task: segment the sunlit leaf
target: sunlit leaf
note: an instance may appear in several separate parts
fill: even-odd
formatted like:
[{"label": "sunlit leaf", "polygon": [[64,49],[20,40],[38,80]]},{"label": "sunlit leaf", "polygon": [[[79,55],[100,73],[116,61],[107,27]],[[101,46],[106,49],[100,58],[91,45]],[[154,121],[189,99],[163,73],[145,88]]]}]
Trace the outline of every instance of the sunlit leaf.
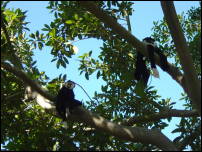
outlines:
[{"label": "sunlit leaf", "polygon": [[72,24],[76,22],[73,20],[68,20],[64,23],[68,24]]}]

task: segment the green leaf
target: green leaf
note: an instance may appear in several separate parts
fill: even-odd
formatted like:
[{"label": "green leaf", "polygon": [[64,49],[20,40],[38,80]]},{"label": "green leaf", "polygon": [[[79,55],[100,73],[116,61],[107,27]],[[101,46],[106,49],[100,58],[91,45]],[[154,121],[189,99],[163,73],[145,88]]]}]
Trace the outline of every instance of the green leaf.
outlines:
[{"label": "green leaf", "polygon": [[49,41],[45,43],[47,44],[45,45],[49,46],[53,43],[50,41]]},{"label": "green leaf", "polygon": [[87,71],[85,74],[85,77],[88,81],[89,79],[89,75]]},{"label": "green leaf", "polygon": [[49,25],[45,24],[43,25],[48,29],[50,29]]},{"label": "green leaf", "polygon": [[50,61],[52,62],[54,61],[58,59],[56,58],[55,58]]},{"label": "green leaf", "polygon": [[177,129],[174,129],[171,133],[183,132],[184,131],[180,128],[175,128]]},{"label": "green leaf", "polygon": [[74,14],[75,21],[76,20],[80,19],[78,18],[78,14]]},{"label": "green leaf", "polygon": [[39,35],[40,40],[42,40],[44,37],[44,35],[42,34]]},{"label": "green leaf", "polygon": [[99,70],[97,73],[97,79],[99,79],[101,73],[100,72]]},{"label": "green leaf", "polygon": [[34,47],[36,50],[36,42],[33,42]]},{"label": "green leaf", "polygon": [[94,60],[92,57],[91,62],[94,64],[96,64],[95,58]]},{"label": "green leaf", "polygon": [[37,61],[35,61],[30,65],[34,66],[35,65]]},{"label": "green leaf", "polygon": [[55,12],[54,15],[57,20],[58,17],[57,12]]},{"label": "green leaf", "polygon": [[69,51],[62,51],[62,52],[65,56],[70,57],[71,55]]},{"label": "green leaf", "polygon": [[92,49],[89,53],[89,56],[93,55],[92,54]]},{"label": "green leaf", "polygon": [[84,71],[81,71],[80,74],[81,75]]},{"label": "green leaf", "polygon": [[109,8],[110,10],[111,6],[111,2],[109,1],[107,1],[107,5]]},{"label": "green leaf", "polygon": [[35,35],[32,33],[29,35],[30,37],[35,39]]},{"label": "green leaf", "polygon": [[63,81],[66,81],[67,74],[66,76],[66,73],[63,77]]},{"label": "green leaf", "polygon": [[61,61],[61,65],[65,68],[66,68],[66,64],[62,59]]},{"label": "green leaf", "polygon": [[64,59],[65,63],[69,64],[68,60],[65,56]]},{"label": "green leaf", "polygon": [[62,75],[62,74],[60,74],[59,77],[60,80]]},{"label": "green leaf", "polygon": [[39,36],[39,31],[37,29],[36,34],[37,39]]},{"label": "green leaf", "polygon": [[26,29],[28,31],[30,31],[30,29],[26,27],[23,28]]},{"label": "green leaf", "polygon": [[40,50],[42,50],[43,44],[42,42],[38,42],[38,46]]},{"label": "green leaf", "polygon": [[173,143],[179,142],[183,137],[181,136],[176,137],[173,141]]},{"label": "green leaf", "polygon": [[54,27],[49,33],[49,34],[51,37],[55,37],[56,33],[56,29]]},{"label": "green leaf", "polygon": [[108,87],[106,86],[101,86],[101,90],[104,92],[106,92]]},{"label": "green leaf", "polygon": [[58,69],[61,63],[61,60],[59,59],[56,64],[57,69]]},{"label": "green leaf", "polygon": [[73,20],[68,20],[64,23],[68,24],[72,24],[76,22]]},{"label": "green leaf", "polygon": [[79,40],[81,40],[82,39],[82,35],[80,33],[78,36]]}]

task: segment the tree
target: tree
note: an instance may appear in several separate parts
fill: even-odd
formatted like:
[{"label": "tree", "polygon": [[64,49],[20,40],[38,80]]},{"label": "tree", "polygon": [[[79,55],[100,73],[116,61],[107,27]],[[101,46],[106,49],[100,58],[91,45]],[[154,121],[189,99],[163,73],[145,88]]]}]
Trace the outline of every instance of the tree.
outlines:
[{"label": "tree", "polygon": [[[130,29],[129,17],[132,13],[132,3],[124,1],[120,2],[114,1],[82,2],[50,1],[48,8],[55,14],[55,20],[49,25],[45,24],[43,29],[44,33],[35,32],[27,36],[25,30],[29,30],[26,26],[27,22],[25,22],[26,12],[22,12],[20,9],[14,10],[10,10],[6,8],[7,2],[1,2],[2,17],[1,38],[1,77],[2,81],[1,86],[1,116],[1,140],[3,145],[7,140],[5,148],[9,150],[160,150],[183,150],[188,145],[194,150],[200,150],[200,109],[199,105],[200,97],[197,93],[201,90],[191,84],[189,76],[180,62],[187,59],[175,53],[182,48],[174,47],[183,35],[179,35],[173,42],[169,33],[176,25],[172,24],[167,16],[169,9],[173,13],[172,3],[164,4],[162,1],[162,7],[164,11],[167,24],[164,19],[159,23],[155,23],[153,36],[162,44],[161,49],[167,51],[168,56],[176,59],[176,65],[169,64],[170,69],[167,73],[182,86],[185,91],[184,98],[186,101],[185,110],[172,109],[174,103],[168,99],[161,100],[153,87],[142,88],[133,78],[133,74],[135,66],[135,57],[138,50],[147,57],[146,46],[130,33]],[[95,38],[103,41],[103,45],[100,52],[98,59],[92,58],[92,51],[86,53],[80,56],[80,72],[85,74],[86,79],[89,80],[91,75],[96,72],[97,79],[101,78],[107,83],[102,88],[102,93],[95,92],[95,98],[98,102],[92,101],[88,101],[86,107],[80,107],[75,109],[69,119],[67,130],[63,128],[55,112],[54,101],[54,96],[50,94],[56,95],[59,88],[59,84],[66,80],[66,75],[61,75],[57,78],[51,80],[46,76],[45,72],[40,72],[32,58],[33,53],[33,49],[37,47],[42,50],[44,46],[49,46],[52,48],[51,53],[54,56],[52,62],[56,61],[56,68],[61,67],[68,68],[69,59],[77,49],[71,42],[73,41],[86,39],[88,38]],[[188,13],[188,19],[178,16],[179,20],[188,40],[187,42],[181,42],[186,46],[187,43],[193,59],[193,64],[190,62],[194,77],[193,80],[198,82],[201,77],[199,47],[200,37],[200,8],[192,8]],[[165,119],[170,121],[173,117],[182,117],[179,127],[172,131],[182,133],[172,142],[160,131],[169,125],[162,120]],[[129,32],[118,23],[121,20],[125,20],[129,28]],[[40,101],[35,97],[39,95],[49,100]],[[31,86],[31,90],[28,95],[24,97],[25,90],[29,90]],[[185,55],[189,54],[186,47],[184,47]],[[159,64],[159,59],[156,55],[157,64]],[[172,21],[176,15],[174,13],[171,19]],[[38,82],[32,81],[34,78]],[[180,32],[180,26],[177,32]],[[192,107],[196,105],[197,109]],[[193,72],[196,70],[197,75]]]}]

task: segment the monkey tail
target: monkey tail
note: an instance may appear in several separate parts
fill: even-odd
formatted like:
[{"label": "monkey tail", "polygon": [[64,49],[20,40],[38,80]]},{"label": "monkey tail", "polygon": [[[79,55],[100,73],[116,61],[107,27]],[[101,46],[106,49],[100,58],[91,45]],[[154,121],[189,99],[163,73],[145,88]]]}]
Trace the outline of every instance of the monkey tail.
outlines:
[{"label": "monkey tail", "polygon": [[[74,83],[77,85],[83,90],[90,100],[90,101],[94,102],[93,101],[85,90],[82,86],[77,83],[73,82]],[[97,99],[96,101],[98,102]]]}]

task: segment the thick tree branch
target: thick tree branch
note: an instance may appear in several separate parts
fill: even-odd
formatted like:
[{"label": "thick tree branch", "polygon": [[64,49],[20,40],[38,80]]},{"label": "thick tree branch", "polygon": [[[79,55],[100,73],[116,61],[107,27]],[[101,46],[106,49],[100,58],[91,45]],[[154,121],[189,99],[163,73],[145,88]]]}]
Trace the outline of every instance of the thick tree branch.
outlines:
[{"label": "thick tree branch", "polygon": [[[148,57],[148,53],[146,47],[146,45],[140,41],[123,27],[113,18],[101,9],[94,4],[96,3],[89,1],[78,1],[79,4],[84,7],[90,12],[93,14],[109,27],[113,30],[112,31],[118,34],[119,34],[119,36],[123,38],[135,48],[136,48],[138,52],[140,52],[147,57]],[[183,74],[174,66],[172,64],[168,63],[169,67],[169,71],[168,72],[172,78],[178,82],[183,88],[186,93],[188,90],[187,86],[186,86]],[[158,65],[160,65],[160,61],[158,55],[155,54],[155,61],[156,61]]]},{"label": "thick tree branch", "polygon": [[[109,134],[117,137],[121,139],[148,144],[152,144],[157,146],[158,147],[163,150],[170,151],[175,151],[177,150],[171,141],[164,135],[158,130],[150,130],[145,128],[135,127],[130,127],[118,125],[107,120],[106,120],[102,117],[96,114],[92,114],[91,112],[87,110],[82,107],[78,107],[73,110],[73,112],[71,116],[70,114],[69,120],[80,122],[84,123],[92,127],[108,133]],[[2,68],[12,73],[30,86],[40,94],[51,101],[55,99],[51,96],[37,85],[34,81],[30,80],[28,76],[23,72],[19,70],[18,70],[7,63],[2,62],[1,65]]]},{"label": "thick tree branch", "polygon": [[24,82],[30,86],[31,86],[32,89],[35,90],[44,97],[51,101],[54,101],[54,97],[50,95],[41,88],[37,83],[33,81],[23,72],[14,67],[13,68],[10,64],[3,62],[1,62],[1,68],[2,68],[12,73],[19,78]]},{"label": "thick tree branch", "polygon": [[128,120],[123,122],[122,125],[131,126],[135,124],[136,123],[143,123],[147,122],[158,121],[158,120],[172,117],[195,117],[200,116],[195,110],[191,111],[186,110],[168,109],[170,110],[166,110],[155,114],[142,116],[136,117],[132,117]]},{"label": "thick tree branch", "polygon": [[201,82],[198,80],[196,72],[194,68],[192,59],[190,53],[189,55],[189,50],[182,30],[179,23],[175,9],[174,5],[172,1],[161,1],[161,5],[169,28],[176,47],[177,52],[179,56],[180,62],[182,66],[183,71],[184,71],[185,78],[188,90],[187,93],[188,95],[195,105],[195,107],[201,115]]},{"label": "thick tree branch", "polygon": [[96,114],[93,114],[85,109],[81,107],[79,107],[74,109],[72,114],[70,117],[71,120],[79,122],[84,122],[90,126],[105,132],[111,135],[113,135],[121,139],[129,141],[145,143],[146,144],[151,144],[155,145],[161,149],[170,151],[170,150],[174,151],[177,150],[171,141],[158,130],[153,129],[149,129],[137,127],[134,127],[122,126],[109,121],[100,116]]}]

